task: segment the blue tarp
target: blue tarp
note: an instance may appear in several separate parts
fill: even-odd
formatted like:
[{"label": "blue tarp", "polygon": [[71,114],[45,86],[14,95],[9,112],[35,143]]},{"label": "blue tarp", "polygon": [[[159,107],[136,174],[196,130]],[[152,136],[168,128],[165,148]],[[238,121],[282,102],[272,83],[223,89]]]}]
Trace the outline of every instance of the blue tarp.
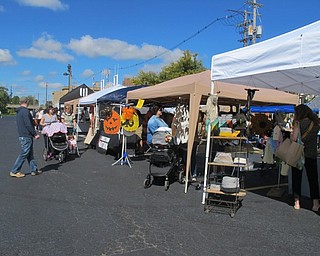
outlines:
[{"label": "blue tarp", "polygon": [[251,106],[251,112],[254,113],[274,113],[278,111],[278,112],[287,113],[294,113],[294,105],[281,105],[276,106]]}]

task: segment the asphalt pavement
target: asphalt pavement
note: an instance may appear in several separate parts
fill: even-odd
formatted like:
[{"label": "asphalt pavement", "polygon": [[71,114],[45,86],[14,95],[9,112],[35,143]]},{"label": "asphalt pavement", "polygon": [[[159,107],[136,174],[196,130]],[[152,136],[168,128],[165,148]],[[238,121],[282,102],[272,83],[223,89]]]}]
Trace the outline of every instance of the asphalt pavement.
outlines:
[{"label": "asphalt pavement", "polygon": [[[62,256],[70,255],[85,256],[130,255],[298,255],[320,255],[320,216],[310,210],[310,200],[304,199],[301,210],[294,210],[291,204],[290,197],[285,194],[280,198],[271,198],[266,195],[267,189],[255,189],[248,191],[240,207],[233,219],[227,214],[215,211],[206,213],[202,204],[202,192],[193,185],[189,187],[188,193],[184,193],[184,186],[174,181],[167,192],[160,183],[145,190],[143,183],[148,171],[148,161],[141,159],[134,161],[131,169],[127,164],[111,166],[116,160],[111,156],[98,153],[96,150],[87,148],[80,139],[79,146],[81,157],[73,157],[60,164],[57,160],[45,161],[41,157],[44,144],[43,138],[34,142],[35,153],[37,162],[43,173],[37,176],[28,175],[19,179],[10,177],[9,172],[19,152],[16,124],[14,117],[5,117],[0,120],[0,161],[1,165],[0,178],[0,256],[43,256],[47,255]],[[262,174],[254,173],[245,175],[251,187],[255,186],[254,182],[261,186],[266,182],[276,182],[276,175],[272,171]],[[28,170],[26,163],[22,171]]]}]

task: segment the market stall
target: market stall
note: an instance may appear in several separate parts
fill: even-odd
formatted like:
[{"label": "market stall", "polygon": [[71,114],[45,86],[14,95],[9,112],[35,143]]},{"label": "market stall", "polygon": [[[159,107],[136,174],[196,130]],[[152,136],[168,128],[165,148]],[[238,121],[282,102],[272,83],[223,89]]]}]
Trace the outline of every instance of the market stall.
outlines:
[{"label": "market stall", "polygon": [[[193,144],[196,128],[200,104],[204,104],[211,91],[211,83],[210,70],[195,74],[188,75],[167,81],[156,85],[143,88],[128,92],[127,97],[128,101],[143,99],[148,103],[159,103],[165,106],[175,106],[179,102],[183,102],[189,106],[189,136],[187,148],[187,157],[186,170],[190,169],[190,161]],[[213,92],[219,94],[219,104],[231,104],[229,105],[245,104],[247,97],[247,92],[245,89],[250,88],[247,86],[237,85],[221,82],[217,82]],[[269,104],[298,104],[298,99],[297,95],[287,93],[273,90],[271,89],[261,89],[256,94],[253,101],[256,105]],[[186,171],[186,181],[185,192],[187,192],[189,171]]]},{"label": "market stall", "polygon": [[257,88],[273,88],[278,90],[291,92],[299,94],[305,94],[320,95],[320,20],[316,22],[284,34],[256,44],[224,53],[215,55],[212,58],[211,74],[212,86],[217,87],[222,82],[245,85]]},{"label": "market stall", "polygon": [[[101,128],[102,121],[103,117],[100,116],[101,112],[107,107],[113,104],[113,107],[117,109],[118,114],[120,113],[119,110],[120,106],[126,102],[126,96],[127,92],[133,90],[138,89],[143,87],[143,85],[137,86],[129,86],[115,85],[117,86],[110,87],[100,91],[92,94],[86,97],[79,99],[79,107],[88,106],[94,107],[92,114],[95,120],[91,126],[95,128],[89,130],[85,143],[89,145],[93,139],[93,143],[95,143],[94,137],[99,137],[101,132],[103,132]],[[118,134],[103,134],[107,139],[111,139],[115,149],[117,148],[119,143]]]}]

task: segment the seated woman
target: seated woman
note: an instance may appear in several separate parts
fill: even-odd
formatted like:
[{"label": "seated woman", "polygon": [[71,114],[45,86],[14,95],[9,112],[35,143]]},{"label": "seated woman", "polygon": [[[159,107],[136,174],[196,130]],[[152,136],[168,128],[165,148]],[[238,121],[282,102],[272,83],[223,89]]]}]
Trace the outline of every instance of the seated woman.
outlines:
[{"label": "seated woman", "polygon": [[75,115],[72,112],[71,106],[70,105],[66,105],[65,107],[65,111],[61,114],[61,122],[65,124],[68,130],[68,135],[73,135],[73,133],[77,126],[76,121]]},{"label": "seated woman", "polygon": [[[54,109],[53,106],[48,106],[48,107],[45,112],[45,113],[40,120],[40,126],[43,128],[49,125],[58,121],[57,117],[54,113]],[[45,147],[48,151],[49,157],[52,155],[49,148],[48,147],[48,139],[46,134],[44,133],[43,132]]]},{"label": "seated woman", "polygon": [[152,144],[152,138],[153,134],[157,131],[158,128],[162,127],[169,128],[167,124],[161,117],[163,109],[161,106],[157,105],[158,106],[154,106],[152,110],[153,116],[149,119],[147,127],[147,140],[148,144]]}]

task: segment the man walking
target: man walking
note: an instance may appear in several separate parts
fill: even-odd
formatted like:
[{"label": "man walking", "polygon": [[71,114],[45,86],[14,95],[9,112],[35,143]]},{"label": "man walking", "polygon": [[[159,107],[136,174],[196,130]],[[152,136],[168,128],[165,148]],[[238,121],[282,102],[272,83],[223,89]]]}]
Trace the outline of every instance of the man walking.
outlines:
[{"label": "man walking", "polygon": [[37,169],[37,165],[34,159],[33,150],[33,138],[37,140],[40,136],[36,133],[34,126],[33,119],[28,109],[29,101],[28,97],[21,97],[20,102],[20,106],[17,110],[17,123],[19,138],[21,149],[20,153],[16,160],[14,165],[10,173],[11,177],[21,178],[25,176],[25,174],[20,172],[20,171],[25,160],[27,160],[30,168],[31,175],[33,176],[41,173],[41,171]]}]

